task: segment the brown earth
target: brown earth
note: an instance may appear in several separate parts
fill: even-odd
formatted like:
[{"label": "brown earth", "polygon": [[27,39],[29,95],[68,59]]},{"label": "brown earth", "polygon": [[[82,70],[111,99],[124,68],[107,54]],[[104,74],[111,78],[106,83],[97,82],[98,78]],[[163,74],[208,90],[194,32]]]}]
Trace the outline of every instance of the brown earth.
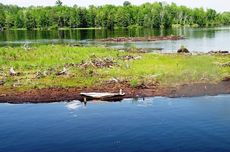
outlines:
[{"label": "brown earth", "polygon": [[184,37],[180,36],[175,36],[171,35],[173,36],[159,36],[143,37],[119,37],[113,38],[99,39],[99,41],[106,42],[131,42],[146,41],[156,41],[171,40],[178,40],[185,39]]},{"label": "brown earth", "polygon": [[212,95],[210,96],[221,94],[230,94],[230,81],[223,81],[218,83],[201,83],[187,84],[169,87],[165,86],[160,86],[158,85],[149,87],[143,86],[139,86],[134,88],[126,84],[109,84],[98,87],[86,88],[57,88],[37,89],[33,89],[28,91],[22,92],[14,92],[14,90],[9,91],[5,94],[0,94],[0,102],[3,103],[16,103],[14,104],[30,102],[31,103],[44,103],[64,101],[77,100],[84,100],[78,93],[85,92],[118,92],[120,88],[126,93],[125,98],[149,97],[159,96],[170,97],[190,97],[197,96]]}]

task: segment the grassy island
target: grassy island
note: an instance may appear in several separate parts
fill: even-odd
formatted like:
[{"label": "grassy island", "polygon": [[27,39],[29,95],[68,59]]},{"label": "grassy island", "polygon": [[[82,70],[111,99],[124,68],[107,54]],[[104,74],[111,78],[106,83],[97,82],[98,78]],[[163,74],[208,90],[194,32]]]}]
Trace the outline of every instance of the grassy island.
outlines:
[{"label": "grassy island", "polygon": [[[147,81],[157,81],[162,84],[179,84],[195,82],[217,82],[230,75],[230,67],[221,67],[220,64],[224,64],[230,60],[230,55],[221,55],[199,54],[200,55],[170,54],[140,53],[133,51],[126,52],[108,48],[92,47],[75,47],[60,45],[50,46],[44,45],[42,46],[32,47],[27,49],[22,47],[10,48],[12,47],[2,48],[0,52],[1,80],[6,82],[0,87],[9,88],[14,86],[21,89],[55,87],[86,87],[94,85],[99,85],[104,82],[112,79],[123,80],[127,81],[134,86]],[[9,75],[9,70],[12,66],[15,71],[20,74],[13,76]],[[57,75],[64,67],[67,69],[67,73],[62,75]],[[97,62],[98,66],[93,64],[92,62]]]},{"label": "grassy island", "polygon": [[[39,88],[62,87],[60,88],[77,87],[83,88],[85,87],[96,86],[108,83],[111,81],[128,83],[132,87],[137,87],[140,85],[151,85],[157,83],[161,85],[169,85],[204,82],[207,83],[214,83],[222,80],[230,75],[230,68],[226,66],[219,66],[230,61],[230,55],[222,55],[198,54],[194,55],[190,54],[167,54],[145,53],[139,53],[136,51],[121,51],[109,48],[91,47],[76,47],[60,45],[50,46],[52,45],[43,45],[41,46],[34,46],[30,48],[17,47],[13,48],[11,47],[1,48],[0,55],[0,79],[2,83],[0,87],[2,91],[12,89],[20,91],[24,91],[30,89]],[[8,72],[12,67],[18,74],[12,75]],[[64,69],[66,70],[64,74],[59,73]]]}]

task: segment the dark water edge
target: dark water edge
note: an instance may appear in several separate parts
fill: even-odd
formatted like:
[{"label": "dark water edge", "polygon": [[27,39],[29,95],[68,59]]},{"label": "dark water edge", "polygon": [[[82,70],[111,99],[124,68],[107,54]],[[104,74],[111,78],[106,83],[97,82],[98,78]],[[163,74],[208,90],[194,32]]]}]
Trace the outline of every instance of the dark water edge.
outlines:
[{"label": "dark water edge", "polygon": [[89,102],[86,106],[78,101],[47,104],[21,104],[17,105],[7,104],[0,104],[0,152],[25,152],[38,151],[49,152],[53,151],[58,152],[67,151],[74,152],[79,151],[83,152],[88,151],[94,152],[105,151],[123,151],[127,152],[146,151],[184,151],[208,151],[230,151],[230,97],[229,95],[212,96],[188,98],[168,98],[158,97],[141,100],[126,99],[121,102],[110,103],[106,102]]},{"label": "dark water edge", "polygon": [[96,39],[100,39],[110,37],[133,37],[154,36],[164,36],[173,34],[174,35],[182,34],[184,30],[174,29],[166,29],[162,30],[158,29],[117,29],[113,30],[101,29],[71,29],[69,30],[40,30],[42,31],[36,30],[31,31],[23,30],[11,30],[0,32],[0,41],[14,41],[35,40],[48,40],[52,39],[56,40],[61,39],[84,40],[91,39],[91,40]]}]

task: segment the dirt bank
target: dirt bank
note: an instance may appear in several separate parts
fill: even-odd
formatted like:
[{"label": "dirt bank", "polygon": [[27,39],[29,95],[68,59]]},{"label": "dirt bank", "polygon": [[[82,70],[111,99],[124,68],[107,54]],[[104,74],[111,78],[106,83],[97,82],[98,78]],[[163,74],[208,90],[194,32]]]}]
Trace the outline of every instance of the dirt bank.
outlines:
[{"label": "dirt bank", "polygon": [[0,102],[4,103],[8,102],[9,103],[24,103],[28,102],[33,103],[45,103],[62,101],[69,100],[82,100],[82,97],[78,94],[81,92],[88,92],[92,91],[97,92],[117,92],[121,87],[126,94],[125,98],[148,97],[160,96],[171,97],[188,97],[208,95],[229,94],[230,92],[230,81],[223,81],[215,84],[213,83],[201,83],[187,84],[170,87],[156,85],[149,88],[141,87],[133,88],[125,84],[111,84],[104,86],[97,87],[91,88],[70,88],[66,89],[60,88],[38,89],[35,89],[28,91],[16,93],[12,90],[5,94],[0,94]]},{"label": "dirt bank", "polygon": [[184,37],[180,36],[175,36],[171,35],[173,36],[158,36],[142,37],[121,37],[111,38],[101,39],[98,41],[107,42],[131,42],[146,41],[156,41],[171,40],[178,40],[185,39]]}]

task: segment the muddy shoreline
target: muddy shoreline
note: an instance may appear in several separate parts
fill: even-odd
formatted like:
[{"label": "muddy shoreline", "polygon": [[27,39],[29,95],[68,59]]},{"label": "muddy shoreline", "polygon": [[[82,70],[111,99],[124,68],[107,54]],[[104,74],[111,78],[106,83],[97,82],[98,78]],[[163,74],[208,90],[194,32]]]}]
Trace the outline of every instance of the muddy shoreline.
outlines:
[{"label": "muddy shoreline", "polygon": [[176,36],[173,35],[169,36],[157,36],[141,37],[120,37],[112,38],[100,39],[97,41],[106,42],[132,42],[147,41],[157,41],[172,40],[179,40],[186,39],[182,36]]},{"label": "muddy shoreline", "polygon": [[0,103],[12,103],[16,104],[25,103],[45,103],[65,101],[76,100],[84,100],[79,94],[81,92],[117,92],[121,88],[126,93],[125,98],[132,98],[153,97],[158,96],[175,98],[178,97],[185,97],[204,96],[206,95],[213,96],[221,94],[230,94],[230,81],[223,81],[218,83],[197,83],[180,85],[167,87],[168,86],[161,86],[157,85],[149,88],[141,87],[137,88],[133,88],[124,84],[111,84],[104,86],[88,88],[57,88],[37,89],[33,89],[28,91],[17,93],[13,90],[8,93],[4,94],[0,94]]}]

